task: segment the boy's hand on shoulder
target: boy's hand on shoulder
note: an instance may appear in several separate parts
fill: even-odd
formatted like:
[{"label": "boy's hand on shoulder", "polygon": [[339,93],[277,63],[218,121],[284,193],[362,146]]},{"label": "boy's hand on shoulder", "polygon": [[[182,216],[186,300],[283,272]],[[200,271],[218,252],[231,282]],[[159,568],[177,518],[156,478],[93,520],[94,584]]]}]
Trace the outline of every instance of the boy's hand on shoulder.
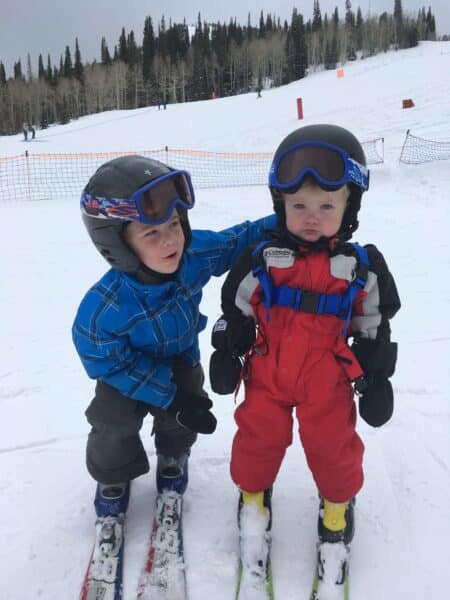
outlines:
[{"label": "boy's hand on shoulder", "polygon": [[210,434],[214,432],[217,424],[217,420],[210,410],[213,404],[209,397],[198,394],[194,394],[186,392],[177,391],[173,401],[167,409],[168,413],[175,417],[176,421],[182,426],[192,431],[204,434]]}]

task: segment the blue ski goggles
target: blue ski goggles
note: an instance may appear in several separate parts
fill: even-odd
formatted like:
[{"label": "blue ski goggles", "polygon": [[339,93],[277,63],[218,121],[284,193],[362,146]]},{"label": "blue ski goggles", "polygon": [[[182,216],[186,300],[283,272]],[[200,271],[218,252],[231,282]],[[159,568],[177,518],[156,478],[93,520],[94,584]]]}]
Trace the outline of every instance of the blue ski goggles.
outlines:
[{"label": "blue ski goggles", "polygon": [[294,193],[300,186],[305,176],[311,175],[318,184],[323,188],[331,191],[336,190],[348,183],[352,183],[366,191],[369,186],[369,170],[363,165],[354,160],[346,151],[329,143],[316,141],[298,143],[282,152],[272,163],[269,175],[269,186],[281,191]]},{"label": "blue ski goggles", "polygon": [[88,215],[100,218],[115,219],[127,221],[135,220],[145,224],[159,225],[169,220],[176,206],[186,209],[190,209],[194,206],[195,200],[194,191],[189,173],[181,170],[176,170],[149,182],[137,190],[128,198],[98,197],[83,191],[81,199],[81,210]]}]

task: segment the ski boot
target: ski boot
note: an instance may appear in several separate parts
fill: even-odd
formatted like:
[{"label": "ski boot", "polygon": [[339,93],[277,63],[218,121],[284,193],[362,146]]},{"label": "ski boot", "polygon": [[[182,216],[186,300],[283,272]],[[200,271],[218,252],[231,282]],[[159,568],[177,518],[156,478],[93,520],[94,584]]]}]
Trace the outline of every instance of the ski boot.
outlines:
[{"label": "ski boot", "polygon": [[92,577],[97,576],[101,579],[106,574],[115,572],[121,560],[120,555],[123,550],[123,528],[129,500],[130,484],[126,483],[106,484],[98,483],[94,503],[97,517],[96,522],[96,536],[93,555]]},{"label": "ski boot", "polygon": [[312,598],[320,598],[322,593],[325,598],[330,591],[340,589],[339,597],[348,598],[348,574],[350,551],[350,546],[354,533],[354,498],[344,503],[333,503],[321,497],[318,521],[318,534],[319,538],[317,564],[317,570],[314,589],[316,594]]},{"label": "ski boot", "polygon": [[260,598],[273,598],[270,562],[271,531],[272,519],[271,501],[272,487],[264,491],[253,493],[241,491],[239,498],[238,511],[238,523],[240,535],[240,559],[237,598],[241,594],[244,598],[248,595],[254,595],[257,591]]},{"label": "ski boot", "polygon": [[158,453],[157,462],[157,467],[156,480],[158,493],[173,491],[181,495],[185,492],[188,482],[188,467],[189,453],[187,452],[176,458],[174,457],[168,457]]},{"label": "ski boot", "polygon": [[112,484],[106,484],[98,483],[94,503],[97,516],[102,518],[111,516],[112,517],[117,517],[125,514],[128,506],[130,487],[129,481],[124,483]]},{"label": "ski boot", "polygon": [[355,500],[354,498],[347,502],[343,503],[333,503],[321,497],[319,512],[318,525],[318,533],[320,542],[335,543],[343,542],[348,547],[354,537],[354,510]]}]

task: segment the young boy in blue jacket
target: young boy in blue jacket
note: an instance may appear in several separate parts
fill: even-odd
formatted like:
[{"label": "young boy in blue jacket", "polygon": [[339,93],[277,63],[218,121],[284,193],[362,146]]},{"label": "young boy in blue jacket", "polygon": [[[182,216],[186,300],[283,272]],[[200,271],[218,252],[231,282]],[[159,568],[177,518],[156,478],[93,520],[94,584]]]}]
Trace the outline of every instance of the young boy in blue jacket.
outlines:
[{"label": "young boy in blue jacket", "polygon": [[112,267],[86,294],[78,310],[73,327],[73,341],[89,377],[97,381],[95,395],[86,412],[91,428],[87,444],[87,469],[98,483],[95,504],[98,516],[125,513],[129,495],[129,481],[149,471],[148,459],[139,434],[145,416],[149,413],[154,417],[153,428],[157,458],[157,491],[170,490],[182,494],[187,487],[189,453],[198,433],[212,434],[217,422],[211,411],[212,403],[203,388],[204,376],[200,361],[198,334],[206,327],[207,318],[198,311],[203,288],[211,277],[224,274],[247,245],[266,237],[266,231],[276,226],[276,215],[252,223],[246,222],[219,232],[203,230],[191,231],[187,214],[194,204],[194,193],[188,172],[173,169],[158,161],[140,156],[123,156],[103,164],[90,179],[82,195],[81,206],[83,221],[95,246]]}]

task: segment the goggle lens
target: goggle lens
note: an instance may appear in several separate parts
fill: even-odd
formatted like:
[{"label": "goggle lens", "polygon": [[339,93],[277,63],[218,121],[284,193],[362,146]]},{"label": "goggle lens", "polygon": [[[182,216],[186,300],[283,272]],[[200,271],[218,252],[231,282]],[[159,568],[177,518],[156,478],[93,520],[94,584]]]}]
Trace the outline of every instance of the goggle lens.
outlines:
[{"label": "goggle lens", "polygon": [[152,182],[131,196],[136,202],[142,222],[155,224],[164,222],[169,219],[177,203],[186,209],[191,209],[194,203],[192,188],[185,174],[178,173],[170,177]]},{"label": "goggle lens", "polygon": [[185,171],[173,171],[146,184],[135,192],[127,199],[100,197],[92,196],[86,192],[81,195],[81,208],[86,214],[97,217],[129,221],[136,220],[146,224],[159,225],[170,219],[174,209],[178,205],[185,209],[189,209],[193,207],[195,200],[194,193],[189,173]]},{"label": "goggle lens", "polygon": [[324,179],[331,181],[338,181],[342,179],[345,173],[345,163],[342,156],[335,151],[327,148],[315,146],[304,146],[285,154],[278,166],[277,177],[280,183],[284,184],[288,184],[296,178],[298,174],[308,169],[312,169],[318,173]]},{"label": "goggle lens", "polygon": [[369,184],[369,172],[367,168],[353,159],[343,150],[330,144],[319,142],[305,142],[290,148],[283,153],[273,162],[269,177],[269,185],[277,189],[288,192],[297,189],[301,184],[305,176],[309,174],[323,187],[334,190],[348,183],[354,183],[366,191]]}]

